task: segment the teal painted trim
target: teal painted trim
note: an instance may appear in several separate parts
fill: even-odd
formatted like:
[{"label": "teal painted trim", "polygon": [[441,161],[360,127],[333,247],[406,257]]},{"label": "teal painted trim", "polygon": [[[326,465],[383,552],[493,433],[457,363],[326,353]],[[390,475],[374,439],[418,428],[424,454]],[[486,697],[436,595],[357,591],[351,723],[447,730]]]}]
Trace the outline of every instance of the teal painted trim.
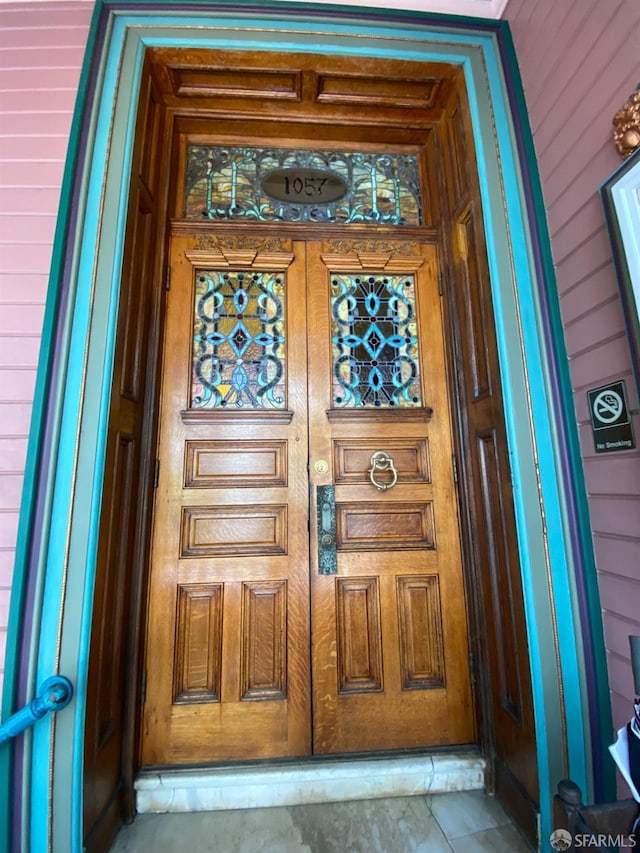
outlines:
[{"label": "teal painted trim", "polygon": [[[260,0],[249,7],[249,11],[244,11],[236,0],[189,0],[190,11],[194,11],[199,7],[208,14],[224,14],[224,9],[229,8],[237,22],[243,19],[255,20],[254,15],[258,5],[264,10],[280,13],[287,23],[296,26],[290,17],[292,13],[300,17],[309,12],[308,24],[316,25],[324,14],[329,21],[351,17],[363,23],[370,23],[379,18],[386,27],[394,25],[389,21],[389,16],[410,20],[424,27],[438,25],[445,27],[455,27],[456,33],[463,25],[471,28],[499,26],[502,22],[477,16],[459,15],[421,10],[394,8],[385,8],[344,4],[336,5],[319,2],[291,3],[286,0]],[[155,0],[130,0],[125,14],[134,15],[138,9],[142,13],[148,8],[157,9],[159,3]],[[173,20],[179,20],[181,26],[188,20],[183,13],[173,12]],[[110,0],[98,0],[107,7]],[[175,7],[177,3],[168,1],[168,5]],[[367,21],[361,20],[366,16]]]},{"label": "teal painted trim", "polygon": [[[81,615],[80,639],[78,649],[78,671],[84,681],[88,673],[92,616],[93,594],[97,556],[110,403],[120,290],[120,272],[122,264],[129,193],[129,181],[133,148],[137,107],[144,55],[142,42],[135,52],[132,70],[112,55],[107,68],[103,104],[109,109],[119,87],[125,86],[131,94],[131,102],[125,116],[114,117],[114,133],[106,125],[100,129],[100,145],[107,149],[112,135],[124,141],[117,165],[121,176],[119,197],[112,212],[105,212],[101,221],[102,239],[105,240],[105,230],[109,232],[109,241],[113,247],[113,263],[109,264],[110,286],[104,290],[110,295],[102,304],[97,293],[94,308],[105,317],[105,333],[100,352],[92,361],[103,365],[101,384],[96,386],[94,407],[98,413],[94,428],[98,439],[89,453],[95,461],[91,486],[86,503],[87,511],[85,521],[88,534],[86,545],[86,573],[85,578],[86,604]],[[86,708],[86,691],[76,715],[73,739],[73,763],[81,771],[74,774],[71,803],[74,849],[81,849],[82,840],[80,832],[82,825],[84,721]],[[119,26],[115,25],[112,39],[119,41]],[[98,176],[93,189],[96,194],[100,189]],[[98,277],[106,283],[109,272]]]},{"label": "teal painted trim", "polygon": [[[362,19],[356,24],[338,23],[322,20],[323,29],[321,33],[311,30],[309,25],[316,25],[318,21],[291,21],[285,15],[267,18],[252,18],[248,22],[242,13],[238,12],[215,18],[208,14],[205,21],[194,14],[179,17],[179,22],[170,16],[157,14],[145,16],[145,43],[156,46],[187,45],[169,34],[169,28],[192,28],[194,34],[189,37],[188,46],[199,47],[216,44],[222,46],[222,36],[226,31],[229,41],[236,37],[241,40],[242,49],[255,49],[267,51],[276,49],[299,50],[317,52],[319,48],[318,37],[322,36],[324,42],[329,35],[345,39],[362,35]],[[413,26],[408,29],[406,24],[392,24],[387,21],[371,28],[371,34],[377,38],[382,36],[390,42],[404,39],[415,45],[423,39],[450,46],[455,53],[457,45],[473,47],[485,42],[490,38],[473,32],[456,31],[454,36],[445,27]],[[339,53],[374,55],[372,48],[358,43],[343,46],[339,42],[331,46]],[[411,55],[411,49],[407,52],[395,48],[376,45],[375,55],[394,57]],[[415,47],[415,55],[423,60],[428,57],[428,44],[425,51]],[[301,44],[300,36],[309,35],[309,45]],[[245,39],[245,33],[255,33],[252,39]],[[147,35],[155,31],[153,36]]]},{"label": "teal painted trim", "polygon": [[[56,738],[70,743],[75,766],[81,770],[73,775],[73,795],[69,804],[69,786],[53,780],[53,804],[65,802],[71,807],[62,820],[68,824],[67,833],[75,829],[78,834],[73,850],[82,850],[82,779],[86,682],[90,625],[75,621],[79,615],[69,607],[69,596],[78,597],[82,604],[82,612],[90,617],[93,598],[93,575],[90,562],[96,559],[93,539],[97,539],[101,494],[93,488],[104,472],[104,444],[106,440],[111,373],[111,366],[95,348],[89,336],[95,314],[117,317],[117,298],[114,306],[100,304],[92,288],[97,247],[104,233],[104,216],[101,212],[101,198],[109,149],[113,96],[119,81],[119,56],[114,54],[101,70],[96,90],[98,103],[89,135],[91,158],[88,179],[83,189],[82,239],[75,272],[76,285],[65,379],[65,404],[61,416],[61,433],[69,439],[63,442],[56,462],[54,499],[45,584],[45,603],[41,619],[42,638],[59,638],[60,604],[64,601],[66,627],[62,633],[60,656],[75,673],[76,687],[73,714],[57,719]],[[49,769],[50,731],[44,728],[34,734],[34,755],[32,765],[32,791],[34,803],[46,803],[49,796],[50,774]],[[63,814],[54,808],[54,826],[49,825],[48,809],[35,807],[31,811],[31,843],[33,851],[48,849],[48,837],[56,832],[55,822]],[[72,593],[65,590],[67,568],[74,565],[87,566],[84,583]],[[38,651],[38,671],[47,672],[57,651],[56,645],[43,639]],[[83,639],[85,645],[68,656],[64,648],[69,632]],[[80,439],[80,427],[101,437],[102,441],[95,450]],[[91,374],[89,363],[92,356],[101,366],[100,386],[85,381]],[[112,294],[113,288],[99,287],[98,293]],[[78,473],[91,470],[94,474],[86,480]],[[125,179],[122,192],[126,192],[128,183]],[[92,422],[97,411],[99,424]],[[69,530],[69,519],[73,517],[73,527]],[[84,540],[83,532],[88,534],[89,544]],[[65,546],[70,532],[69,551]],[[114,256],[116,272],[119,260]],[[74,536],[73,528],[81,532]]]},{"label": "teal painted trim", "polygon": [[[42,458],[44,435],[47,418],[47,403],[51,398],[50,382],[55,344],[56,318],[60,295],[59,286],[63,274],[66,245],[72,211],[72,194],[75,183],[85,103],[89,94],[91,55],[86,54],[81,67],[75,104],[70,130],[55,231],[40,345],[26,459],[30,461],[25,467],[15,554],[6,644],[2,702],[2,720],[12,712],[16,704],[20,661],[20,648],[25,639],[24,611],[28,568],[33,538],[38,480],[42,472]],[[0,750],[0,790],[11,791],[11,796],[0,797],[0,849],[10,850],[12,827],[11,811],[15,797],[22,797],[23,812],[28,812],[31,795],[28,784],[20,791],[15,791],[12,783],[13,765],[11,744],[5,744]],[[94,13],[89,29],[88,42],[93,43],[97,35],[98,15]],[[58,385],[56,396],[58,400],[65,391]],[[28,680],[31,685],[35,685],[35,674],[31,672]],[[25,741],[26,758],[30,753],[28,737]],[[50,481],[46,491],[50,494],[52,486]]]},{"label": "teal painted trim", "polygon": [[[584,580],[587,599],[589,629],[593,648],[592,660],[597,688],[596,700],[599,712],[599,729],[597,733],[601,747],[603,797],[608,801],[616,799],[616,779],[614,765],[605,746],[613,737],[613,725],[603,624],[586,486],[567,354],[545,206],[532,133],[520,73],[510,29],[505,31],[504,54],[514,81],[514,97],[521,127],[524,150],[530,181],[530,188],[540,240],[539,249],[547,298],[549,320],[554,342],[561,399],[564,405],[563,418],[568,442],[570,474],[575,490],[580,553],[584,564]],[[584,791],[586,799],[593,796],[592,785],[586,779]]]}]

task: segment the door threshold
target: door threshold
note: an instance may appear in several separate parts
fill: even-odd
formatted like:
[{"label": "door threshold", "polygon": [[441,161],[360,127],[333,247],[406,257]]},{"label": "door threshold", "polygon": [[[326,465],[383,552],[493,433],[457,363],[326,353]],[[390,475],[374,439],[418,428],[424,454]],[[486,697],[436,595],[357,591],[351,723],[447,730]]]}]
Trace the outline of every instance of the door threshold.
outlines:
[{"label": "door threshold", "polygon": [[135,783],[137,812],[144,813],[187,812],[271,807],[441,793],[466,790],[483,789],[485,785],[485,761],[474,751],[443,752],[362,759],[341,759],[321,761],[301,761],[289,764],[272,764],[204,769],[198,768],[141,771]]}]

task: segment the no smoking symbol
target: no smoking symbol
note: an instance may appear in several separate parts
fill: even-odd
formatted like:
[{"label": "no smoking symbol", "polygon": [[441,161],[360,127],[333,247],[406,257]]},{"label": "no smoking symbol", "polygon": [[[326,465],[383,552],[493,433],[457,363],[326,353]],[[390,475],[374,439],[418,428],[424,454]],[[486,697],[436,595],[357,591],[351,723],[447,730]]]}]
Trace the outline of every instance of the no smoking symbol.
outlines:
[{"label": "no smoking symbol", "polygon": [[622,413],[624,405],[623,400],[617,392],[608,389],[601,392],[597,395],[593,402],[593,413],[597,420],[604,424],[612,424],[619,418]]},{"label": "no smoking symbol", "polygon": [[587,392],[594,443],[595,453],[603,453],[633,448],[635,447],[633,431],[628,412],[624,382],[620,381],[594,389]]}]

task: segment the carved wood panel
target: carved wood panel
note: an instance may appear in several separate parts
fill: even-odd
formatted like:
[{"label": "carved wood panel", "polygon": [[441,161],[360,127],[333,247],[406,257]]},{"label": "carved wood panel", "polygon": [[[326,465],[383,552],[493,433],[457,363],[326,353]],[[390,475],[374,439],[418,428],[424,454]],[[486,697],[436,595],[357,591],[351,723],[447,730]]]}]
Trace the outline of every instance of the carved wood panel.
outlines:
[{"label": "carved wood panel", "polygon": [[[122,344],[122,367],[120,379],[120,395],[134,403],[139,403],[141,390],[144,386],[141,368],[148,343],[146,328],[148,321],[148,307],[144,288],[135,285],[124,289],[123,297],[126,301],[125,321]],[[139,210],[135,228],[132,233],[131,273],[132,282],[147,281],[152,263],[147,249],[152,239],[152,232],[155,222],[152,203],[145,188],[142,184],[139,188]]]},{"label": "carved wood panel", "polygon": [[451,110],[442,126],[446,139],[445,143],[446,155],[444,159],[448,179],[447,187],[451,209],[455,208],[467,195],[469,191],[468,143],[464,120],[465,111],[458,97],[454,96]]},{"label": "carved wood panel", "polygon": [[192,439],[185,442],[185,488],[232,488],[275,487],[287,485],[287,440],[226,440],[212,440]]},{"label": "carved wood panel", "polygon": [[414,80],[373,77],[363,75],[322,73],[317,76],[317,101],[329,104],[359,104],[380,107],[384,105],[395,107],[409,107],[417,109],[426,109],[435,107],[442,87],[442,79],[434,77]]},{"label": "carved wood panel", "polygon": [[423,575],[421,576],[401,576],[397,578],[398,613],[399,627],[402,686],[405,690],[440,688],[445,687],[445,673],[444,644],[439,579],[437,575]]},{"label": "carved wood panel", "polygon": [[369,470],[371,466],[371,457],[374,452],[383,451],[392,457],[400,482],[427,483],[431,481],[428,439],[390,439],[385,437],[381,439],[338,439],[333,442],[334,470],[334,483],[339,484],[369,484]]},{"label": "carved wood panel", "polygon": [[522,718],[522,701],[517,664],[517,640],[515,606],[512,584],[512,570],[503,570],[510,564],[504,518],[501,508],[505,499],[502,490],[495,431],[490,430],[477,435],[478,453],[481,477],[480,487],[483,506],[488,563],[486,567],[492,603],[492,619],[495,636],[501,638],[494,649],[494,664],[501,707],[519,724]]},{"label": "carved wood panel", "polygon": [[360,502],[354,503],[342,502],[336,504],[336,521],[338,550],[436,549],[433,506],[431,501],[413,502]]},{"label": "carved wood panel", "polygon": [[215,68],[181,67],[177,66],[169,69],[170,78],[173,90],[176,96],[194,98],[212,97],[221,98],[244,98],[266,100],[299,100],[301,88],[301,71],[280,71],[265,67],[257,69],[243,68]]},{"label": "carved wood panel", "polygon": [[491,302],[491,297],[488,279],[480,274],[481,267],[478,254],[477,229],[473,206],[469,205],[464,210],[457,221],[456,230],[460,260],[460,283],[463,289],[462,305],[466,313],[467,345],[469,376],[472,383],[472,391],[474,402],[491,394],[487,341],[487,320],[486,313]]},{"label": "carved wood panel", "polygon": [[140,153],[140,179],[147,189],[157,191],[163,179],[160,170],[163,162],[161,149],[163,142],[162,126],[164,117],[162,101],[155,84],[151,85],[151,80],[147,79],[145,83],[147,88],[146,96],[143,100],[143,111],[140,119],[144,124],[143,132],[136,131],[136,140],[144,140]]},{"label": "carved wood panel", "polygon": [[242,621],[241,700],[286,699],[287,685],[287,582],[281,581],[247,582],[243,583]]},{"label": "carved wood panel", "polygon": [[339,692],[346,693],[379,692],[383,690],[383,671],[379,581],[375,576],[366,578],[338,578],[336,588],[337,610],[337,636],[338,658]]},{"label": "carved wood panel", "polygon": [[287,505],[244,505],[238,506],[183,507],[182,515],[181,557],[202,557],[206,556],[283,554],[287,553]]},{"label": "carved wood panel", "polygon": [[221,694],[223,595],[223,584],[182,584],[178,589],[175,661],[174,666],[174,703],[196,702],[220,702]]},{"label": "carved wood panel", "polygon": [[[269,118],[280,123],[293,117],[304,119],[348,122],[350,127],[366,124],[369,137],[371,133],[370,122],[376,122],[376,128],[396,126],[406,132],[407,126],[428,132],[441,116],[443,103],[450,89],[450,77],[453,67],[447,63],[368,59],[365,66],[362,57],[336,56],[327,57],[305,53],[279,54],[277,61],[269,63],[262,52],[194,50],[189,51],[189,61],[185,63],[184,52],[172,47],[149,48],[168,104],[192,116],[199,108],[214,116],[223,115],[227,122],[236,118],[255,119],[268,106]],[[325,129],[316,126],[316,137]],[[336,129],[328,131],[336,137]]]},{"label": "carved wood panel", "polygon": [[[114,628],[120,624],[126,605],[125,578],[124,569],[131,558],[132,530],[130,525],[121,523],[121,518],[127,518],[131,508],[132,481],[135,473],[136,445],[134,437],[118,430],[115,436],[111,488],[108,494],[109,502],[106,515],[108,522],[105,562],[110,568],[102,584],[98,584],[95,592],[97,608],[104,616],[94,651],[104,663],[108,662],[115,668],[122,665],[124,637]],[[122,697],[112,686],[107,679],[102,679],[97,686],[95,716],[93,720],[96,754],[116,732]]]}]

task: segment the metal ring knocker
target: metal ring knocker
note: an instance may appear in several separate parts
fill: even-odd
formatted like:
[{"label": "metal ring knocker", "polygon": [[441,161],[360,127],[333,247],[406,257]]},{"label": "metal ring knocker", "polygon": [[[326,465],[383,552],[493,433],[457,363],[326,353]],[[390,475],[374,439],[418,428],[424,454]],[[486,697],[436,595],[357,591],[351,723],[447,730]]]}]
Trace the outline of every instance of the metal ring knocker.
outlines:
[{"label": "metal ring knocker", "polygon": [[[368,472],[372,484],[377,490],[384,491],[390,489],[397,483],[398,476],[391,457],[383,451],[377,451],[372,454],[371,461],[371,467]],[[391,480],[388,482],[381,482],[377,480],[375,476],[376,472],[388,472],[391,471]]]}]

